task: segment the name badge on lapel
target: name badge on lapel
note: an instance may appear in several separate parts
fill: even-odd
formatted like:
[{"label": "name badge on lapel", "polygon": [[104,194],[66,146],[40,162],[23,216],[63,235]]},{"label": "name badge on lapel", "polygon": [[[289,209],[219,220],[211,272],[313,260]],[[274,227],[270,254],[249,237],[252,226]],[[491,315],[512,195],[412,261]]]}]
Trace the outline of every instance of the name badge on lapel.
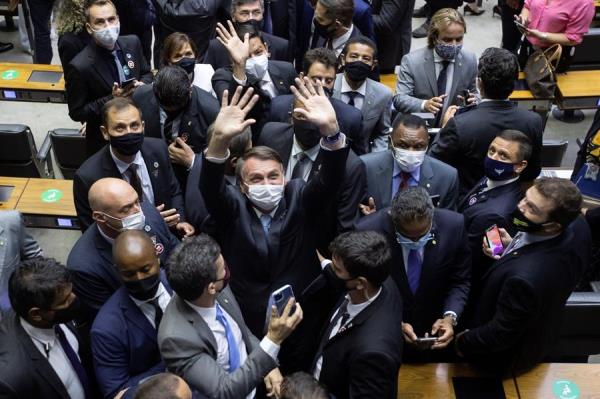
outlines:
[{"label": "name badge on lapel", "polygon": [[151,173],[156,178],[158,178],[159,172],[158,167],[159,169],[159,163],[155,161],[153,164],[153,169]]}]

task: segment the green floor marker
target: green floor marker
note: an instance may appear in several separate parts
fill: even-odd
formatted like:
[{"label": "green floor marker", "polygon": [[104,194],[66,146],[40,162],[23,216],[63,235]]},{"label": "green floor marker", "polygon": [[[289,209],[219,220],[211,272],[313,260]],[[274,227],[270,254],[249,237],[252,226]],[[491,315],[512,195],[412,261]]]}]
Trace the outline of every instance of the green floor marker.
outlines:
[{"label": "green floor marker", "polygon": [[580,398],[580,390],[578,386],[574,383],[568,380],[558,380],[553,383],[553,391],[555,398],[562,399],[576,399]]},{"label": "green floor marker", "polygon": [[55,189],[48,189],[50,190],[44,191],[41,195],[41,201],[46,202],[50,203],[59,201],[62,198],[63,194],[61,190]]},{"label": "green floor marker", "polygon": [[3,80],[12,80],[18,77],[19,76],[19,72],[16,70],[11,70],[13,69],[4,71],[1,75],[0,75]]}]

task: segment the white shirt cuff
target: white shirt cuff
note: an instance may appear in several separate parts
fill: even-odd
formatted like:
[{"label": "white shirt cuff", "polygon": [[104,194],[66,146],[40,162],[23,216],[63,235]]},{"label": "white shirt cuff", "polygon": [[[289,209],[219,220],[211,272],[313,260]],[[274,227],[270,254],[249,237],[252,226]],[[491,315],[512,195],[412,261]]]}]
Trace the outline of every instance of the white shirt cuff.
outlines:
[{"label": "white shirt cuff", "polygon": [[[334,151],[338,149],[344,148],[346,145],[346,135],[340,132],[340,137],[334,142],[330,144],[323,138],[320,141],[320,147],[325,150],[330,151]],[[342,142],[342,145],[338,148],[340,141]],[[335,147],[333,148],[330,147]]]},{"label": "white shirt cuff", "polygon": [[205,152],[205,158],[206,160],[214,163],[221,164],[225,163],[229,158],[230,157],[230,153],[229,149],[228,149],[224,158],[206,156],[206,149]]},{"label": "white shirt cuff", "polygon": [[192,158],[192,161],[190,165],[186,170],[189,172],[193,167],[195,160],[196,154],[194,154]]},{"label": "white shirt cuff", "polygon": [[236,78],[235,75],[232,75],[236,83],[237,83],[242,86],[245,86],[247,83],[247,75],[243,81]]},{"label": "white shirt cuff", "polygon": [[261,349],[264,351],[271,357],[276,361],[277,361],[278,354],[280,349],[280,346],[276,344],[266,336],[261,340],[260,345]]},{"label": "white shirt cuff", "polygon": [[427,101],[428,100],[424,100],[423,102],[422,100],[421,107],[421,111],[425,111],[425,105]]},{"label": "white shirt cuff", "polygon": [[321,268],[323,269],[329,264],[333,262],[329,259],[323,259],[325,260],[321,261]]},{"label": "white shirt cuff", "polygon": [[457,314],[453,311],[447,310],[449,311],[445,311],[443,315],[445,317],[447,315],[451,315],[455,318],[457,318]]}]

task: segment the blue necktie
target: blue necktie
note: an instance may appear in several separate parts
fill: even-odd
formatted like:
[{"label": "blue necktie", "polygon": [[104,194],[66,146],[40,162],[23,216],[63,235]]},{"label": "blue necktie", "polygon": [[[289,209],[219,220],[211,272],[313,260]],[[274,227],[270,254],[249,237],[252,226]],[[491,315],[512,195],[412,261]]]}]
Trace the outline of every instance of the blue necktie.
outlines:
[{"label": "blue necktie", "polygon": [[411,249],[408,256],[407,263],[407,271],[408,283],[412,293],[415,294],[419,286],[420,279],[422,267],[422,260],[419,253],[419,250]]},{"label": "blue necktie", "polygon": [[74,350],[69,343],[63,331],[58,324],[54,328],[57,335],[61,346],[69,361],[78,377],[83,389],[85,393],[86,398],[90,397],[90,384],[89,379],[87,373]]},{"label": "blue necktie", "polygon": [[273,32],[272,24],[271,9],[270,11],[271,2],[270,0],[266,0],[265,2],[264,0],[264,6],[263,23],[264,21],[263,27],[263,31],[266,33],[272,34]]},{"label": "blue necktie", "polygon": [[265,236],[268,240],[270,226],[271,224],[272,218],[270,215],[266,214],[262,214],[260,217],[260,219],[265,235]]},{"label": "blue necktie", "polygon": [[220,322],[223,326],[225,330],[226,337],[228,345],[229,359],[229,373],[233,373],[240,365],[240,358],[239,349],[232,330],[222,310],[218,304],[216,304],[216,320]]},{"label": "blue necktie", "polygon": [[126,76],[125,76],[121,62],[118,56],[117,50],[113,50],[112,53],[116,67],[119,79],[119,84],[126,80]]}]

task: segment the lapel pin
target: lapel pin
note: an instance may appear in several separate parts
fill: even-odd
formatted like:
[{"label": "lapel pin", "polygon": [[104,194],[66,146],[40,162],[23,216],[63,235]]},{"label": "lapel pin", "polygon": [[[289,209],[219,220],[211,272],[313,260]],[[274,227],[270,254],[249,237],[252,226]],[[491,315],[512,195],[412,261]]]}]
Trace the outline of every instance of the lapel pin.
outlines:
[{"label": "lapel pin", "polygon": [[144,229],[147,233],[148,232],[151,230],[151,226],[147,225],[144,227]]},{"label": "lapel pin", "polygon": [[126,56],[129,60],[130,59],[132,58],[132,55],[129,53],[127,53]]},{"label": "lapel pin", "polygon": [[192,122],[190,121],[188,121],[188,126],[191,126]]},{"label": "lapel pin", "polygon": [[153,165],[155,169],[159,167],[159,164],[156,160],[153,164]]},{"label": "lapel pin", "polygon": [[426,186],[428,188],[430,188],[430,183],[427,183]]},{"label": "lapel pin", "polygon": [[133,69],[135,65],[133,61],[131,60],[130,59],[127,63],[128,67],[132,69]]},{"label": "lapel pin", "polygon": [[437,244],[436,240],[433,240],[432,243],[432,245],[436,245]]},{"label": "lapel pin", "polygon": [[284,84],[283,81],[280,81],[279,84],[282,85]]},{"label": "lapel pin", "polygon": [[224,301],[224,303],[228,303],[228,299],[225,298]]},{"label": "lapel pin", "polygon": [[516,256],[518,253],[517,251],[513,251],[512,254]]}]

